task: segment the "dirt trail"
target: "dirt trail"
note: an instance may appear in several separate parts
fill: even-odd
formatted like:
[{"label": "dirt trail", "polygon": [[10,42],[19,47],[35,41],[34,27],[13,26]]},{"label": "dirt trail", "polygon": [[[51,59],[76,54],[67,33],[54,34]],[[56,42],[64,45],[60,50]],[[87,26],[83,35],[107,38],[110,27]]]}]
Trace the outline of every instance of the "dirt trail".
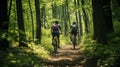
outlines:
[{"label": "dirt trail", "polygon": [[46,64],[46,67],[82,67],[83,61],[84,63],[84,58],[82,56],[80,52],[80,47],[78,46],[76,46],[76,50],[75,48],[74,50],[72,45],[69,45],[65,46],[59,49],[57,53],[55,53],[51,54],[51,57],[47,60],[45,64]]}]

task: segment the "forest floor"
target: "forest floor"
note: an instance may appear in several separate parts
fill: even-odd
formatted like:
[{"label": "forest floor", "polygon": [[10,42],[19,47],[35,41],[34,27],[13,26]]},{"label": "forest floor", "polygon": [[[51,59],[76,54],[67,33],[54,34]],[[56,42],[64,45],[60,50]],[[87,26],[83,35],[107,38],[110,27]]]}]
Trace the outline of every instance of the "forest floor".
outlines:
[{"label": "forest floor", "polygon": [[[33,49],[26,47],[28,48],[22,47],[15,47],[9,50],[0,50],[0,67],[83,67],[85,60],[85,58],[84,58],[82,53],[80,49],[81,49],[79,45],[76,46],[76,50],[75,48],[74,50],[72,45],[66,45],[64,46],[63,46],[59,49],[57,53],[51,53],[49,58],[48,56],[46,59],[45,59],[41,57],[38,54],[39,53],[38,47],[34,48],[37,49],[37,50],[33,50]],[[34,51],[38,51],[38,52],[38,53],[36,52]],[[45,55],[46,57],[46,54]]]},{"label": "forest floor", "polygon": [[47,61],[45,61],[46,66],[44,67],[82,67],[83,64],[85,60],[82,55],[80,51],[80,46],[77,45],[75,50],[74,48],[73,50],[73,46],[71,45],[67,45],[65,46],[60,48],[57,53],[52,53],[50,57],[50,59],[49,57]]}]

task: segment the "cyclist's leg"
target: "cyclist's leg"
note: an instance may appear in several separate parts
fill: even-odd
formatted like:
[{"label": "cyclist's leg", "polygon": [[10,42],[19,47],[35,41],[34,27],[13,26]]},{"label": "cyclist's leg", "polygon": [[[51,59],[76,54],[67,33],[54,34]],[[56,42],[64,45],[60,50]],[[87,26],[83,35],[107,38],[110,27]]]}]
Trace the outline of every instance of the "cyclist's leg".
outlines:
[{"label": "cyclist's leg", "polygon": [[60,48],[60,34],[58,32],[57,36],[58,40],[58,48]]},{"label": "cyclist's leg", "polygon": [[75,33],[73,33],[72,40],[73,38],[73,42],[75,42]]},{"label": "cyclist's leg", "polygon": [[76,40],[77,33],[74,34],[75,38],[75,43],[77,46],[77,38]]},{"label": "cyclist's leg", "polygon": [[52,33],[52,46],[53,44],[53,40],[55,36],[55,33]]}]

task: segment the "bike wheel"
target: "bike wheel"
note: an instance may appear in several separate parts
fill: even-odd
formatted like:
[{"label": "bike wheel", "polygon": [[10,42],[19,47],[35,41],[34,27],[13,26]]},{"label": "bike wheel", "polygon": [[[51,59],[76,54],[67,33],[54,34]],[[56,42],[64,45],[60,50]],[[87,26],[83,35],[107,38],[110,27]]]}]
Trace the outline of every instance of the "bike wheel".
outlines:
[{"label": "bike wheel", "polygon": [[58,45],[57,38],[55,38],[54,50],[56,53],[58,49]]}]

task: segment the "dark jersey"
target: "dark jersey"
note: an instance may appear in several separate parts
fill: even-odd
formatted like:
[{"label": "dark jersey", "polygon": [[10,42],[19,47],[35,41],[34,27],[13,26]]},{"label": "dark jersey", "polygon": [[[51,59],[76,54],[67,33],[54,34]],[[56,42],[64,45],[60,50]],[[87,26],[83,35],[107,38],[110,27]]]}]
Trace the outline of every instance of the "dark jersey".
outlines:
[{"label": "dark jersey", "polygon": [[71,32],[73,33],[77,33],[78,28],[76,24],[72,24],[74,25],[71,25]]}]

